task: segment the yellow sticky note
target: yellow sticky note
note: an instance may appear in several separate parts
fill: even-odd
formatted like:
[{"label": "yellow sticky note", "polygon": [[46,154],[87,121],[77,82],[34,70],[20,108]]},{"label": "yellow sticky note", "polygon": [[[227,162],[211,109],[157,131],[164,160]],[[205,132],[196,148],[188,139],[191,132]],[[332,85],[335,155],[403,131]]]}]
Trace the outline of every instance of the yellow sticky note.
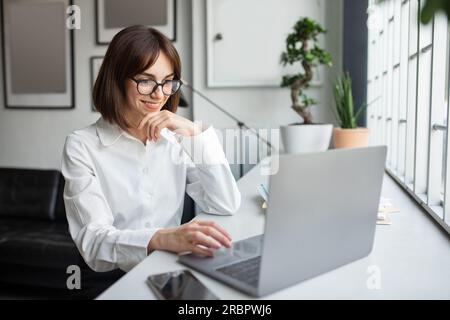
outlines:
[{"label": "yellow sticky note", "polygon": [[379,212],[392,213],[397,213],[401,211],[397,208],[391,207],[382,207],[384,208],[379,208]]},{"label": "yellow sticky note", "polygon": [[379,225],[391,225],[392,223],[389,217],[386,215],[384,219],[380,220],[377,220],[376,224]]}]

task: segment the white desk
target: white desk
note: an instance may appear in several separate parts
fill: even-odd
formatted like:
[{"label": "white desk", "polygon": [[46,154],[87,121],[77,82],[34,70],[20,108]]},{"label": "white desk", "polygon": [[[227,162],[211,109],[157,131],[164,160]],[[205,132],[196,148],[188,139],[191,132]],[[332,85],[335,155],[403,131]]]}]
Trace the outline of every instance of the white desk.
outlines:
[{"label": "white desk", "polygon": [[[369,256],[345,266],[265,297],[269,299],[450,299],[450,239],[432,220],[424,211],[401,190],[389,176],[385,175],[383,185],[382,196],[392,199],[394,206],[400,208],[401,212],[391,214],[392,225],[377,226],[374,248]],[[264,216],[256,186],[260,183],[266,182],[267,178],[259,174],[259,167],[256,166],[238,181],[238,185],[242,195],[242,204],[236,215],[225,217],[201,214],[197,218],[214,220],[224,226],[231,234],[234,241],[262,233],[264,225]],[[165,252],[154,252],[98,297],[98,299],[152,299],[156,298],[145,282],[148,275],[186,268],[177,262],[177,255]],[[203,283],[222,299],[249,299],[250,297],[197,272],[193,271]],[[376,266],[380,272],[380,289],[369,289],[367,283],[370,277],[374,277],[377,269],[371,269],[370,266]]]}]

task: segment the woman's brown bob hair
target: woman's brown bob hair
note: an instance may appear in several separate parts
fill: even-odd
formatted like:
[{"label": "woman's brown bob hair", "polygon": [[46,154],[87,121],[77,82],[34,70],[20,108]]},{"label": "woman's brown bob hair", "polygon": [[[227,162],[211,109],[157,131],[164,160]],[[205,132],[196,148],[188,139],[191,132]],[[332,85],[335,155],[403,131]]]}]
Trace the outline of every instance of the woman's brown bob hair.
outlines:
[{"label": "woman's brown bob hair", "polygon": [[[125,81],[145,71],[155,63],[161,51],[166,55],[172,64],[174,71],[174,79],[181,79],[181,62],[178,54],[171,41],[158,30],[140,25],[135,26],[127,27],[116,34],[110,43],[103,61],[93,88],[93,102],[95,107],[108,122],[117,124],[123,129],[132,127],[123,116],[123,109],[126,103],[126,92]],[[166,109],[172,112],[176,112],[180,97],[180,90],[169,98],[162,109]]]}]

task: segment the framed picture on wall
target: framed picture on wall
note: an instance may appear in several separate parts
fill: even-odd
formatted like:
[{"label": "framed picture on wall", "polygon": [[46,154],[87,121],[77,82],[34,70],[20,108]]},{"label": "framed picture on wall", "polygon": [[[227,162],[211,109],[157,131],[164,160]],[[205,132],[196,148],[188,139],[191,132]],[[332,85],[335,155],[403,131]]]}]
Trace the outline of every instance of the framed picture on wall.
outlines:
[{"label": "framed picture on wall", "polygon": [[1,0],[2,24],[3,35],[2,40],[3,74],[5,108],[35,109],[62,109],[74,107],[73,37],[72,31],[66,27],[66,8],[73,3],[68,0],[55,0],[51,1],[39,0]]},{"label": "framed picture on wall", "polygon": [[102,63],[103,61],[103,56],[94,56],[90,58],[90,66],[91,82],[90,93],[91,99],[92,111],[93,111],[97,112],[94,106],[92,99],[92,91],[97,77]]},{"label": "framed picture on wall", "polygon": [[172,41],[176,41],[176,0],[96,0],[96,39],[98,44],[106,45],[111,41],[114,35],[122,29],[129,26],[138,24],[156,28],[167,36]]}]

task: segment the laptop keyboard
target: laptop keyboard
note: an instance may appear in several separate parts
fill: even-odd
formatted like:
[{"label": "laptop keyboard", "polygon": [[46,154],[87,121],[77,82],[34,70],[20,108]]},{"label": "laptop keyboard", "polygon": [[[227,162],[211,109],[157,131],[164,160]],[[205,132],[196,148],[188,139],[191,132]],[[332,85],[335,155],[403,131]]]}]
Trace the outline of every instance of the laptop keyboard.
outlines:
[{"label": "laptop keyboard", "polygon": [[246,283],[253,287],[258,287],[261,259],[261,255],[253,258],[245,260],[229,265],[216,269],[218,271],[231,277]]}]

